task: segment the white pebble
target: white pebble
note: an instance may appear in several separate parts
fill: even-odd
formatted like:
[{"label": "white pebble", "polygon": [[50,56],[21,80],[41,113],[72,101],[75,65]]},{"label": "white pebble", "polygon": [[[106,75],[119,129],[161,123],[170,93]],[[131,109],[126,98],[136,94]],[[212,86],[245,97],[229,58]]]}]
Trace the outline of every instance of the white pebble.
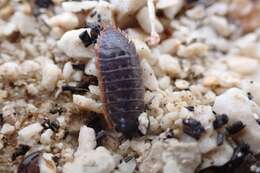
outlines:
[{"label": "white pebble", "polygon": [[92,85],[88,85],[90,86],[88,87],[90,92],[93,94],[97,95],[98,97],[100,95],[100,91],[99,86]]},{"label": "white pebble", "polygon": [[52,63],[46,63],[43,65],[42,72],[42,78],[41,83],[42,87],[48,90],[49,91],[53,91],[55,89],[56,85],[56,84],[61,77],[62,73],[59,67],[56,65]]},{"label": "white pebble", "polygon": [[71,62],[68,62],[64,65],[63,70],[63,78],[67,80],[69,80],[72,75],[74,70],[73,69]]},{"label": "white pebble", "polygon": [[82,154],[87,153],[89,151],[94,150],[97,144],[96,142],[96,138],[94,129],[90,128],[86,126],[82,126],[80,129],[78,140],[79,145],[77,150],[75,154],[75,157],[77,157]]},{"label": "white pebble", "polygon": [[180,79],[177,79],[175,82],[175,86],[179,89],[187,89],[189,86],[190,85],[188,81]]},{"label": "white pebble", "polygon": [[139,39],[134,39],[132,40],[135,46],[137,52],[140,58],[145,58],[147,59],[151,57],[152,55],[151,51],[147,44],[143,41]]},{"label": "white pebble", "polygon": [[12,134],[15,130],[15,127],[7,123],[3,124],[3,125],[0,132],[1,134],[8,135]]},{"label": "white pebble", "polygon": [[136,161],[134,160],[136,159],[131,159],[131,160],[126,162],[124,161],[118,165],[118,168],[121,173],[134,173],[135,169],[137,165]]},{"label": "white pebble", "polygon": [[216,31],[219,34],[224,37],[225,37],[229,36],[231,32],[229,27],[228,22],[226,19],[226,18],[218,16],[211,16],[209,19],[209,21],[211,25]]},{"label": "white pebble", "polygon": [[58,42],[57,45],[59,49],[63,51],[66,55],[72,58],[79,59],[89,58],[93,58],[95,56],[94,54],[94,50],[93,46],[90,46],[86,48],[82,42],[79,37],[80,34],[86,30],[87,29],[76,29],[78,30],[73,30],[66,32]]},{"label": "white pebble", "polygon": [[99,103],[92,99],[81,95],[75,95],[74,93],[73,98],[73,103],[79,107],[80,108],[84,110],[88,110],[93,111],[98,113],[102,113],[102,103]]},{"label": "white pebble", "polygon": [[79,21],[76,15],[72,13],[67,12],[65,13],[64,13],[54,16],[48,20],[47,21],[48,25],[50,25],[52,27],[57,27],[57,26],[66,30],[70,30],[75,28],[79,25]]},{"label": "white pebble", "polygon": [[19,130],[18,134],[18,138],[22,140],[23,141],[30,141],[32,137],[36,136],[37,135],[41,132],[43,128],[40,123],[36,122],[38,123],[34,123],[27,126],[20,130]]},{"label": "white pebble", "polygon": [[41,134],[40,142],[43,144],[50,144],[51,142],[51,138],[53,134],[53,131],[50,129],[48,129]]},{"label": "white pebble", "polygon": [[161,69],[162,70],[167,73],[171,76],[175,77],[177,75],[181,72],[181,68],[177,58],[171,56],[171,55],[166,54],[159,56],[159,65]]},{"label": "white pebble", "polygon": [[227,64],[231,70],[238,73],[242,75],[247,75],[254,74],[257,70],[259,65],[257,60],[252,58],[237,56],[233,56],[235,57],[227,57]]},{"label": "white pebble", "polygon": [[36,33],[37,25],[35,18],[32,17],[20,12],[17,12],[12,16],[11,21],[11,22],[15,24],[22,35],[34,34]]},{"label": "white pebble", "polygon": [[153,70],[151,66],[149,64],[144,58],[141,62],[142,74],[144,85],[147,88],[153,91],[159,89],[159,85]]},{"label": "white pebble", "polygon": [[141,113],[141,114],[138,118],[139,126],[138,127],[142,134],[146,134],[147,133],[147,129],[149,125],[149,121],[147,113]]}]

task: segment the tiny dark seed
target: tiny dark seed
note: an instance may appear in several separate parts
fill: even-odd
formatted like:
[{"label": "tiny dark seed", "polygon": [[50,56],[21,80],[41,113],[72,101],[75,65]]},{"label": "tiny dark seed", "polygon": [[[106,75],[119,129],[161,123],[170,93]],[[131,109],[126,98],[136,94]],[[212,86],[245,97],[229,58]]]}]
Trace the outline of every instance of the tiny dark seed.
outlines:
[{"label": "tiny dark seed", "polygon": [[86,30],[82,32],[79,36],[80,39],[83,43],[85,47],[86,47],[90,46],[93,42],[92,43],[92,39],[89,34],[87,30]]},{"label": "tiny dark seed", "polygon": [[249,92],[247,94],[249,100],[252,100],[253,98],[252,94]]},{"label": "tiny dark seed", "polygon": [[101,15],[99,14],[97,16],[99,24],[101,21]]},{"label": "tiny dark seed", "polygon": [[223,115],[216,115],[214,122],[213,120],[213,125],[214,129],[217,129],[222,127],[229,122],[227,121],[229,120],[227,115],[225,114],[221,114]]},{"label": "tiny dark seed", "polygon": [[225,137],[223,133],[218,133],[217,136],[217,145],[219,146],[223,144],[224,142],[224,137]]},{"label": "tiny dark seed", "polygon": [[183,122],[183,129],[184,133],[185,133],[190,136],[196,139],[197,141],[200,138],[203,133],[205,133],[205,129],[204,128],[200,122],[194,119],[190,118],[186,119],[184,119]]},{"label": "tiny dark seed", "polygon": [[228,133],[232,135],[233,134],[235,134],[242,130],[246,125],[241,122],[242,121],[238,121],[234,123],[227,127],[226,126],[226,131],[227,129]]},{"label": "tiny dark seed", "polygon": [[35,3],[38,7],[43,8],[48,8],[54,4],[52,1],[53,0],[35,0]]},{"label": "tiny dark seed", "polygon": [[15,151],[12,156],[12,161],[13,161],[19,156],[26,154],[26,153],[30,148],[30,146],[24,144],[20,144],[15,150]]},{"label": "tiny dark seed", "polygon": [[194,106],[189,106],[185,107],[185,108],[192,112],[194,112],[195,109]]}]

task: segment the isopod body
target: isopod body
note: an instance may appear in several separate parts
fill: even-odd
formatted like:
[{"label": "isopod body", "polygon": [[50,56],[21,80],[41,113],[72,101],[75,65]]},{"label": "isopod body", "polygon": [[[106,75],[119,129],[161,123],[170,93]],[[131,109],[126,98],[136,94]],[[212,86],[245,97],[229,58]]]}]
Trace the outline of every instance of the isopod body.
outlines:
[{"label": "isopod body", "polygon": [[98,38],[96,47],[96,65],[97,73],[101,95],[101,99],[103,103],[103,108],[105,117],[109,124],[115,126],[116,129],[122,133],[127,136],[131,136],[137,132],[138,126],[138,117],[140,113],[144,111],[144,88],[142,79],[141,74],[140,61],[134,45],[133,43],[129,41],[123,33],[112,27],[108,27],[103,30]]}]

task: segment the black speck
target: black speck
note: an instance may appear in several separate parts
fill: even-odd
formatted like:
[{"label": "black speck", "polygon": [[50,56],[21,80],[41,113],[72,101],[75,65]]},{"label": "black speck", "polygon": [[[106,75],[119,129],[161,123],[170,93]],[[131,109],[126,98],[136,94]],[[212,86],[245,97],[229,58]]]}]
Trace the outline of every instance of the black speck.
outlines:
[{"label": "black speck", "polygon": [[185,107],[185,108],[192,112],[194,112],[195,109],[194,106],[189,106]]},{"label": "black speck", "polygon": [[3,115],[3,113],[0,113],[0,128],[1,128],[4,122]]},{"label": "black speck", "polygon": [[225,137],[223,133],[218,133],[217,136],[217,145],[219,146],[223,144],[224,143],[224,139]]},{"label": "black speck", "polygon": [[101,21],[101,15],[99,14],[97,16],[99,24]]},{"label": "black speck", "polygon": [[216,117],[214,121],[213,120],[213,125],[214,129],[217,129],[222,127],[229,122],[227,121],[229,120],[227,115],[225,114],[221,114],[223,115],[216,115]]},{"label": "black speck", "polygon": [[79,36],[79,37],[83,43],[85,47],[87,47],[91,45],[93,43],[91,38],[87,30],[83,31]]},{"label": "black speck", "polygon": [[13,161],[19,156],[27,154],[26,153],[30,148],[30,146],[24,144],[20,144],[15,150],[15,151],[12,155],[12,161]]},{"label": "black speck", "polygon": [[258,124],[259,126],[260,124],[260,119],[256,119],[256,121]]},{"label": "black speck", "polygon": [[227,127],[226,126],[226,131],[227,129],[228,133],[232,135],[233,134],[235,134],[241,131],[246,125],[241,122],[242,121],[238,121],[234,123]]},{"label": "black speck", "polygon": [[95,11],[89,15],[91,16],[89,17],[93,18],[97,13],[97,11]]},{"label": "black speck", "polygon": [[252,100],[253,98],[252,94],[249,92],[247,94],[249,100]]},{"label": "black speck", "polygon": [[84,71],[85,69],[85,64],[72,64],[73,69],[76,70]]},{"label": "black speck", "polygon": [[38,7],[43,8],[49,8],[51,6],[55,4],[51,1],[53,0],[35,0],[35,3]]},{"label": "black speck", "polygon": [[183,129],[184,133],[185,133],[190,136],[196,139],[197,141],[200,138],[203,133],[205,133],[205,129],[200,122],[194,119],[190,118],[186,119],[183,119]]}]

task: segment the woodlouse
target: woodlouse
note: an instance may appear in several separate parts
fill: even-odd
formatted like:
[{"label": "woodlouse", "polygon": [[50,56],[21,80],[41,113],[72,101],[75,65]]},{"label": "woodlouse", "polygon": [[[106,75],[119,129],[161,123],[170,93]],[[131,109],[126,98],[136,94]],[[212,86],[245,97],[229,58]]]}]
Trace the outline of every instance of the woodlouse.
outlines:
[{"label": "woodlouse", "polygon": [[144,88],[141,73],[140,63],[139,58],[134,45],[132,42],[130,42],[124,34],[113,27],[110,26],[103,29],[98,38],[97,43],[95,47],[96,53],[96,63],[97,73],[101,95],[101,99],[103,103],[103,108],[105,117],[110,127],[115,126],[116,129],[122,133],[127,136],[131,136],[138,131],[138,117],[140,113],[144,111]]}]

